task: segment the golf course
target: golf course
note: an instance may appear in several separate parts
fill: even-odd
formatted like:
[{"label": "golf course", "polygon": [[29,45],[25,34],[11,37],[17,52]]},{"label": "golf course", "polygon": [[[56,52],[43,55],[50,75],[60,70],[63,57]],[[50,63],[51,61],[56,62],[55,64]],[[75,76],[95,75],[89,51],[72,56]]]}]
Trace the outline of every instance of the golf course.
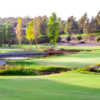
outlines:
[{"label": "golf course", "polygon": [[[42,99],[51,100],[99,100],[100,96],[100,74],[88,72],[89,73],[85,73],[70,71],[66,72],[62,72],[57,74],[57,73],[46,75],[27,75],[29,76],[23,75],[8,75],[0,76],[0,96],[1,100],[23,100],[21,99],[28,100],[34,100],[32,99],[39,100],[44,100]],[[64,49],[68,49],[72,50],[73,49],[84,50],[78,53],[68,54],[43,57],[31,57],[24,59],[25,58],[17,59],[19,58],[13,59],[3,59],[7,61],[8,65],[14,66],[27,67],[33,68],[37,68],[41,67],[41,69],[45,67],[45,68],[49,66],[50,67],[77,68],[94,65],[99,64],[100,58],[100,47],[83,47],[63,46]],[[15,49],[0,49],[1,53],[15,52]],[[28,47],[24,45],[20,50],[19,47],[17,47],[16,52],[23,51],[24,49],[22,48],[26,47],[24,48]],[[32,48],[34,48],[31,50],[35,51],[34,45]],[[40,46],[40,48],[42,48],[46,46],[44,46]],[[62,46],[58,46],[58,48],[62,48]]]}]

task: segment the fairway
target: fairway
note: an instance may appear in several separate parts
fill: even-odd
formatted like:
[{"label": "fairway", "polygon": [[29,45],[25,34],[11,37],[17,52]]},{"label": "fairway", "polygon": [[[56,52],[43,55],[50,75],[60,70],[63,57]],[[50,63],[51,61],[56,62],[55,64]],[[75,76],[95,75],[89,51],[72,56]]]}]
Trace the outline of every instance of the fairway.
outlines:
[{"label": "fairway", "polygon": [[[59,56],[48,57],[44,58],[46,57],[42,58],[34,58],[29,61],[42,65],[51,65],[61,67],[82,67],[90,65],[100,64],[100,49],[99,47],[97,51],[95,46],[95,48],[93,49],[90,50],[92,51],[83,51],[79,53],[73,54],[66,54]],[[80,47],[77,47],[78,50]],[[84,47],[84,49],[86,48],[88,47]],[[72,48],[70,49],[74,49],[76,48]]]},{"label": "fairway", "polygon": [[[3,100],[46,100],[99,100],[100,98],[100,74],[92,73],[84,74],[77,72],[67,72],[63,73],[49,75],[37,76],[0,76],[0,99]],[[8,64],[12,66],[31,67],[37,68],[41,67],[45,68],[49,66],[50,67],[64,67],[68,68],[80,67],[84,67],[88,65],[91,65],[100,64],[100,47],[89,47],[91,48],[85,47],[74,47],[64,46],[65,49],[70,49],[83,50],[82,52],[71,54],[67,54],[56,56],[38,57],[34,57],[26,59],[10,59],[8,60]],[[15,49],[4,49],[4,51],[1,48],[1,52],[10,52],[15,51]],[[23,47],[22,49],[16,49],[17,52],[18,51],[23,51]],[[60,48],[62,48],[62,46],[57,47]],[[35,50],[34,47],[33,50]]]},{"label": "fairway", "polygon": [[[3,100],[37,100],[71,100],[99,100],[100,98],[100,75],[96,75],[92,74],[91,75],[87,74],[69,73],[61,73],[63,74],[55,75],[46,76],[30,77],[22,77],[22,80],[21,78],[17,76],[17,78],[13,76],[9,77],[7,77],[1,76],[0,85],[0,99]],[[9,79],[3,80],[5,79],[3,78],[11,78]]]},{"label": "fairway", "polygon": [[[85,47],[75,46],[58,46],[58,48],[63,48],[67,50],[84,50],[79,53],[71,54],[66,54],[58,56],[44,57],[37,57],[39,58],[34,57],[30,59],[24,60],[26,59],[12,60],[12,59],[8,61],[12,63],[12,61],[14,65],[18,64],[22,66],[24,65],[25,66],[30,65],[34,67],[35,65],[35,67],[42,66],[46,66],[51,65],[49,66],[65,67],[82,67],[90,65],[100,64],[100,47],[98,46],[93,47],[89,46],[91,47],[83,46]],[[28,48],[27,45],[23,45],[21,49],[18,49],[19,47],[16,49],[0,49],[0,52],[4,52],[2,53],[7,52],[24,51],[24,48]],[[39,46],[40,50],[44,48],[47,48],[47,46],[43,45],[41,45]],[[36,51],[34,46],[32,46],[32,50],[30,50],[34,52]]]}]

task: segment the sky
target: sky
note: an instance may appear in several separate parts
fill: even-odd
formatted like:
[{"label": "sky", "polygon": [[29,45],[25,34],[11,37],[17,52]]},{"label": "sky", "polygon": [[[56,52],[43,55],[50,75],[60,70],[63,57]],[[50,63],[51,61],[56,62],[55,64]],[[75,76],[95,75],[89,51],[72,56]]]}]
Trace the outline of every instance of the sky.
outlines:
[{"label": "sky", "polygon": [[58,17],[60,17],[64,20],[65,20],[70,16],[74,16],[78,19],[79,18],[86,12],[87,12],[90,19],[92,16],[96,16],[96,15],[100,9],[100,0],[0,0],[0,17],[15,17],[22,16],[20,17],[31,16],[29,17],[41,16],[45,15],[50,16],[51,13],[54,12],[56,13]]}]

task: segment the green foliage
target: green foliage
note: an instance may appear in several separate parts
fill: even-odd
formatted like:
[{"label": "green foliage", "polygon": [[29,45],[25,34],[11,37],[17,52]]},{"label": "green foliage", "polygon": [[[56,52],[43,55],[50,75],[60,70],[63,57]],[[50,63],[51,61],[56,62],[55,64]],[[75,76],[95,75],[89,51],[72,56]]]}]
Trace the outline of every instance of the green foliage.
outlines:
[{"label": "green foliage", "polygon": [[5,29],[5,41],[8,45],[9,44],[10,47],[10,43],[13,42],[11,41],[15,39],[11,36],[14,36],[12,32],[12,26],[10,22],[6,22],[4,25]]},{"label": "green foliage", "polygon": [[82,36],[79,34],[77,35],[76,36],[76,37],[78,40],[82,40]]},{"label": "green foliage", "polygon": [[47,34],[50,40],[51,45],[55,46],[58,38],[59,25],[58,20],[55,13],[52,13],[51,17],[49,18],[48,27],[48,34]]},{"label": "green foliage", "polygon": [[64,30],[64,32],[68,34],[69,32],[69,27],[68,22],[66,22]]},{"label": "green foliage", "polygon": [[1,47],[3,43],[4,43],[5,39],[5,33],[4,35],[5,31],[4,28],[5,30],[4,25],[5,24],[0,24],[0,43]]},{"label": "green foliage", "polygon": [[16,67],[5,65],[6,66],[1,66],[0,69],[0,75],[35,75],[35,73],[33,69],[31,68],[27,68],[18,66]]},{"label": "green foliage", "polygon": [[47,74],[56,73],[68,71],[70,70],[66,68],[61,67],[63,68],[51,66],[45,66],[47,67],[43,66],[34,67],[30,67],[27,65],[24,66],[20,65],[11,65],[13,66],[9,65],[4,65],[6,66],[0,66],[0,75],[38,75]]}]

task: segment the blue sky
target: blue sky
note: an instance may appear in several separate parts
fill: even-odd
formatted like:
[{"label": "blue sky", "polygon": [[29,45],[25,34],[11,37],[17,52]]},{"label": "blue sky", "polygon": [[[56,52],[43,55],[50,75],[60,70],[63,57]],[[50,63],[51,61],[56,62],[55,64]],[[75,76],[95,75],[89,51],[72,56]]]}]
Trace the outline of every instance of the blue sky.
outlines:
[{"label": "blue sky", "polygon": [[77,17],[75,18],[80,18],[80,16],[81,16],[86,12],[87,12],[89,17],[94,16],[95,16],[100,9],[100,0],[0,0],[0,17],[13,17],[22,16],[20,17],[30,16],[32,17],[41,15],[41,16],[45,15],[50,16],[51,13],[54,12],[58,15],[57,16],[61,17],[63,19],[67,19],[68,16],[72,16],[70,15]]}]

